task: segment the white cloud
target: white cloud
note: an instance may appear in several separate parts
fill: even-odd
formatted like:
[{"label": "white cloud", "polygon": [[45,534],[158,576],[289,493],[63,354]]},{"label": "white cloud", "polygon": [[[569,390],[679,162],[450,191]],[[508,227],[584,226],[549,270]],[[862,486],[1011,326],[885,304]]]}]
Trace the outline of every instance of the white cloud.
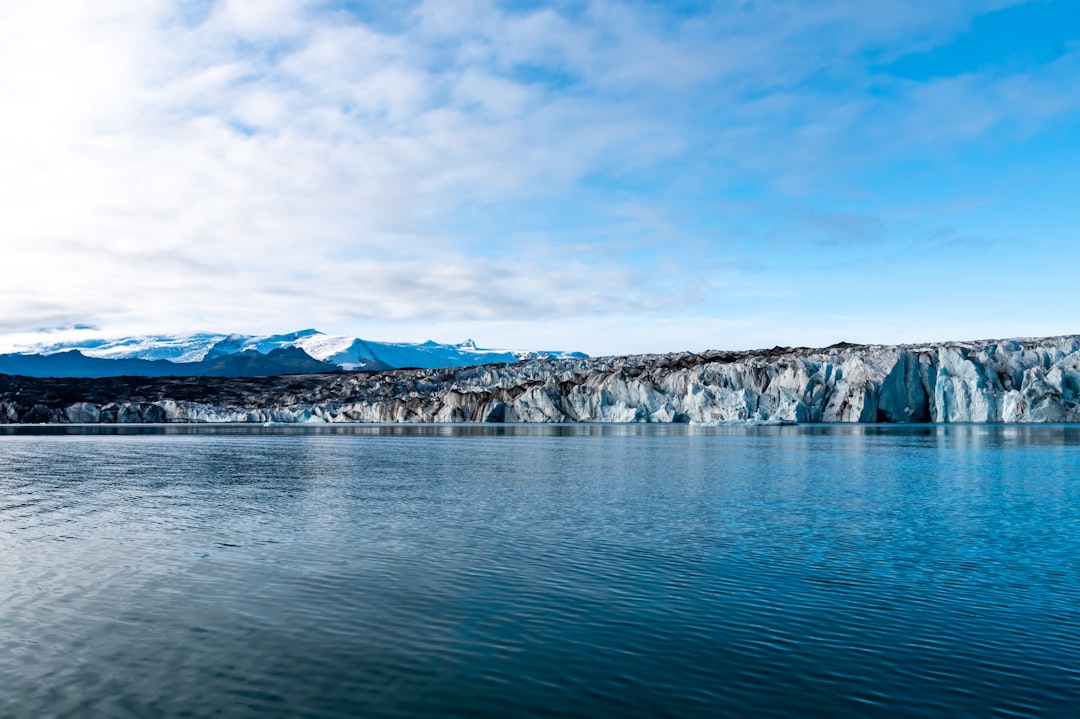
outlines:
[{"label": "white cloud", "polygon": [[[644,5],[598,0],[578,9],[558,5],[518,14],[487,0],[420,3],[387,28],[365,23],[326,3],[291,0],[233,0],[177,6],[167,2],[16,0],[0,9],[0,195],[6,329],[91,321],[107,328],[279,330],[292,326],[393,321],[449,327],[453,321],[516,322],[626,315],[681,306],[707,312],[705,287],[726,291],[700,270],[724,254],[699,258],[700,242],[654,248],[644,257],[612,251],[613,238],[596,239],[591,251],[571,256],[517,244],[523,236],[544,243],[543,232],[496,208],[532,201],[539,216],[571,211],[596,175],[630,179],[664,162],[704,161],[710,182],[750,173],[784,193],[819,185],[824,159],[847,147],[867,151],[853,163],[874,161],[877,139],[910,124],[916,142],[923,126],[963,140],[1025,112],[1023,97],[1039,98],[1030,111],[1044,118],[1075,110],[1075,101],[1057,97],[1074,57],[1040,76],[1000,79],[977,77],[896,91],[896,117],[858,92],[869,82],[859,54],[873,48],[887,54],[914,37],[945,37],[963,27],[980,4],[959,0],[924,8],[914,3],[775,3],[763,8],[719,2],[711,15],[681,20]],[[631,204],[648,227],[648,196],[603,193],[593,191],[594,213],[618,224]],[[836,95],[803,87],[823,67],[854,91]],[[942,122],[948,96],[959,92],[976,109],[964,122]],[[476,222],[488,208],[509,225]]]}]

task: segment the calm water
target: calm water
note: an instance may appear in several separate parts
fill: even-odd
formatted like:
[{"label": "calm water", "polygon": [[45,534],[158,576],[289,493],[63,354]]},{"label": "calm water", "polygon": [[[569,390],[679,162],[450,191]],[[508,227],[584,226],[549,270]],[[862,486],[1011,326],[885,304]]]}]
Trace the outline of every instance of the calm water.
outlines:
[{"label": "calm water", "polygon": [[1080,708],[1080,428],[1054,427],[449,427],[163,429],[89,434],[9,428],[0,432],[0,717],[705,716],[1076,716]]}]

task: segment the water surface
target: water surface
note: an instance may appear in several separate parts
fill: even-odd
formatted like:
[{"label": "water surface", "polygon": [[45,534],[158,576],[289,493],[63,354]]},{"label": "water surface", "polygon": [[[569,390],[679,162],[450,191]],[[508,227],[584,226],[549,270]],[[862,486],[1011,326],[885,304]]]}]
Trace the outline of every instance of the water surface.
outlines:
[{"label": "water surface", "polygon": [[1075,716],[1080,695],[1080,427],[924,426],[705,427],[639,426],[519,426],[0,428],[0,717],[699,716]]}]

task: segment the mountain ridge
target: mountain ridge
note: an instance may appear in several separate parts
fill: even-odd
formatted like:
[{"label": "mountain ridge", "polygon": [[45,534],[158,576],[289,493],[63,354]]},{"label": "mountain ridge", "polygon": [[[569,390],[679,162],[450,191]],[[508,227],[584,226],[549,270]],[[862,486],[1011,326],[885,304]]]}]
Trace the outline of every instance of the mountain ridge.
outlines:
[{"label": "mountain ridge", "polygon": [[[0,372],[11,372],[13,368],[27,365],[17,357],[39,356],[48,357],[75,350],[88,359],[124,361],[168,361],[180,365],[191,365],[249,351],[265,355],[276,349],[298,348],[315,360],[346,370],[381,370],[405,367],[433,369],[441,367],[513,362],[544,357],[583,358],[584,353],[541,350],[504,350],[479,348],[471,338],[459,344],[440,343],[429,340],[421,343],[381,342],[344,335],[328,335],[311,328],[275,335],[261,335],[200,333],[189,335],[152,335],[106,339],[98,337],[79,340],[41,341],[22,344],[15,353],[0,355]],[[200,374],[198,370],[159,368],[148,365],[130,365],[129,373],[139,374],[141,368],[150,376]],[[83,363],[99,367],[109,376],[116,376],[127,372],[98,363]]]},{"label": "mountain ridge", "polygon": [[36,354],[16,354],[0,355],[0,374],[47,378],[69,377],[94,378],[129,376],[155,377],[194,376],[242,377],[324,373],[341,371],[338,366],[316,360],[298,348],[275,348],[265,355],[248,350],[193,362],[178,363],[166,360],[126,359],[110,359],[89,357],[74,349],[46,355]]}]

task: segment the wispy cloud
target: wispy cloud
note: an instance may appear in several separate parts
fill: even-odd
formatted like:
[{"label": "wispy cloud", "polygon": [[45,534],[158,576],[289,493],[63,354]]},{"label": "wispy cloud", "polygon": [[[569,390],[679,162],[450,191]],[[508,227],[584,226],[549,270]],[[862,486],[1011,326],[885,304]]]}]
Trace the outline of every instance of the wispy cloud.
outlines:
[{"label": "wispy cloud", "polygon": [[0,194],[7,329],[80,322],[109,327],[263,329],[390,320],[434,327],[462,321],[505,322],[635,315],[648,309],[708,314],[719,297],[748,292],[746,278],[705,268],[753,263],[753,236],[772,219],[759,215],[736,227],[718,207],[749,188],[783,211],[802,238],[798,251],[891,235],[873,211],[823,210],[813,197],[850,198],[890,164],[1007,136],[1025,137],[1078,112],[1080,97],[1070,91],[1080,58],[1074,45],[1034,71],[994,68],[918,82],[880,70],[900,57],[951,41],[979,15],[1015,2],[951,0],[933,4],[780,1],[766,4],[719,1],[680,15],[662,4],[600,0],[510,6],[490,0],[429,1],[386,6],[297,0],[158,2],[15,0],[0,10]]}]

